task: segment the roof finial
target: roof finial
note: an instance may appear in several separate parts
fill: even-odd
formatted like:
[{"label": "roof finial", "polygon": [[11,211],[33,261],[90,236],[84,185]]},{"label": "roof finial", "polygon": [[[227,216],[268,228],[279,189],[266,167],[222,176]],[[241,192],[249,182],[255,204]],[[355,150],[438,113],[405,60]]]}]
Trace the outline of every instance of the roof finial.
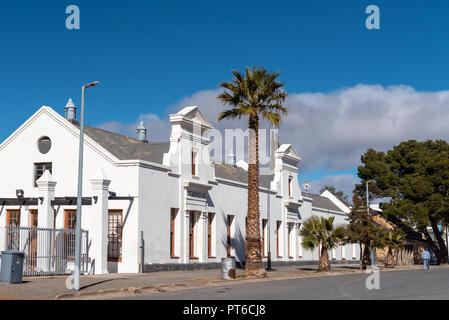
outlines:
[{"label": "roof finial", "polygon": [[67,120],[71,121],[75,121],[76,119],[76,107],[73,102],[71,98],[70,98],[66,105],[65,110],[65,116]]},{"label": "roof finial", "polygon": [[236,166],[236,157],[233,151],[234,150],[231,150],[226,159],[226,163],[229,165]]}]

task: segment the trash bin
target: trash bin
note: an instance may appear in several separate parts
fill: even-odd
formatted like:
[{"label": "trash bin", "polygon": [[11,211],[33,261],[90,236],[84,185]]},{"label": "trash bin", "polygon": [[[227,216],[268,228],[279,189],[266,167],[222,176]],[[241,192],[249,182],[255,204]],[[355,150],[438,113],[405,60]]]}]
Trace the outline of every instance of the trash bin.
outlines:
[{"label": "trash bin", "polygon": [[236,277],[236,263],[235,258],[222,258],[222,279],[227,280],[235,279]]},{"label": "trash bin", "polygon": [[4,282],[15,283],[22,283],[23,267],[24,256],[24,252],[17,251],[13,250],[7,251],[1,251],[1,264],[0,277],[0,281]]}]

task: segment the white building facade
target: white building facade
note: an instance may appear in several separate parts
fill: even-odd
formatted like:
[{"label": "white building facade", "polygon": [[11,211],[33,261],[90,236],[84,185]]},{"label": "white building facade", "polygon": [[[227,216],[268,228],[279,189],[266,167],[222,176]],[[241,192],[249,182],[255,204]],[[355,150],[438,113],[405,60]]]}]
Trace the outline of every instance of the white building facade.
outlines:
[{"label": "white building facade", "polygon": [[[82,228],[88,231],[88,272],[93,274],[112,273],[131,273],[181,269],[218,267],[222,257],[234,257],[242,265],[245,260],[245,221],[247,209],[247,170],[232,163],[223,164],[210,161],[210,142],[206,134],[213,128],[197,107],[188,107],[170,116],[171,130],[170,142],[154,143],[146,141],[146,129],[139,124],[137,139],[91,127],[85,127]],[[74,105],[70,100],[64,117],[49,107],[42,107],[0,145],[0,165],[3,170],[0,177],[0,230],[5,234],[4,227],[14,225],[26,227],[73,229],[76,224],[76,201],[79,136],[80,132]],[[265,262],[270,252],[273,264],[303,264],[317,262],[319,252],[303,250],[298,232],[303,221],[312,215],[325,216],[334,215],[336,224],[346,224],[347,209],[332,194],[308,195],[302,192],[298,180],[298,165],[301,159],[291,145],[283,144],[274,153],[274,169],[260,176],[260,207],[262,250]],[[359,257],[359,245],[345,245],[332,250],[330,258],[336,262],[354,261]],[[17,196],[16,190],[23,190],[23,201],[13,202]],[[0,249],[5,249],[6,235],[0,234]]]}]

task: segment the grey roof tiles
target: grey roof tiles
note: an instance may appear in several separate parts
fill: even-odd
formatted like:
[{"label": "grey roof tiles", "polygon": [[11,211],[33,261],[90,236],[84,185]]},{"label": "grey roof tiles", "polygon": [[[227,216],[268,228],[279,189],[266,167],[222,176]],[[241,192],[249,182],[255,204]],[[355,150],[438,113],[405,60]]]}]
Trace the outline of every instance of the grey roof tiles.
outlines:
[{"label": "grey roof tiles", "polygon": [[[85,126],[85,134],[95,141],[104,148],[121,160],[144,160],[157,163],[162,165],[163,159],[163,155],[169,151],[170,142],[154,143],[143,142],[133,138],[94,127]],[[248,175],[247,171],[239,167],[227,164],[215,163],[215,173],[216,177],[247,184],[248,179]],[[328,199],[319,195],[313,194],[307,194],[303,193],[303,195],[312,198],[312,206],[320,209],[337,211],[342,212],[339,208]],[[270,188],[271,181],[275,178],[273,173],[261,173],[259,180],[260,186],[264,188]],[[79,127],[78,122],[73,123]]]}]

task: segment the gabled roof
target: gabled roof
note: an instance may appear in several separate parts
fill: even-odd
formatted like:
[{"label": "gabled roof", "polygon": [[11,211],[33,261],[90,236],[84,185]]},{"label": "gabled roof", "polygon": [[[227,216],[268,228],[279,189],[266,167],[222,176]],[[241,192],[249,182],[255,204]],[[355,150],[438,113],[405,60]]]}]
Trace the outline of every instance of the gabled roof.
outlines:
[{"label": "gabled roof", "polygon": [[[143,142],[133,138],[94,127],[86,126],[84,128],[86,136],[88,136],[120,160],[144,160],[157,163],[162,165],[163,159],[163,155],[169,151],[170,144],[169,142],[161,143],[151,143]],[[78,127],[80,126],[76,121],[72,123]]]},{"label": "gabled roof", "polygon": [[275,151],[276,155],[289,157],[296,160],[301,161],[301,159],[300,157],[294,149],[292,145],[290,144],[283,144]]},{"label": "gabled roof", "polygon": [[321,192],[321,197],[323,197],[327,198],[331,201],[338,207],[340,208],[340,210],[348,214],[349,214],[350,210],[351,210],[350,207],[338,198],[328,190],[325,190],[322,194]]},{"label": "gabled roof", "polygon": [[[240,167],[224,164],[215,163],[215,176],[219,178],[230,180],[246,184],[248,183],[248,172]],[[271,181],[275,178],[273,174],[261,174],[259,177],[259,183],[260,187],[266,188],[270,188]]]},{"label": "gabled roof", "polygon": [[303,197],[307,197],[312,198],[312,207],[315,208],[327,210],[330,210],[344,213],[340,208],[335,205],[332,201],[325,197],[319,196],[321,195],[306,193],[302,192]]},{"label": "gabled roof", "polygon": [[182,109],[182,110],[175,114],[170,116],[171,119],[175,119],[180,116],[185,119],[186,119],[190,120],[194,122],[198,122],[203,126],[210,128],[213,128],[213,126],[205,117],[197,106],[190,106]]}]

